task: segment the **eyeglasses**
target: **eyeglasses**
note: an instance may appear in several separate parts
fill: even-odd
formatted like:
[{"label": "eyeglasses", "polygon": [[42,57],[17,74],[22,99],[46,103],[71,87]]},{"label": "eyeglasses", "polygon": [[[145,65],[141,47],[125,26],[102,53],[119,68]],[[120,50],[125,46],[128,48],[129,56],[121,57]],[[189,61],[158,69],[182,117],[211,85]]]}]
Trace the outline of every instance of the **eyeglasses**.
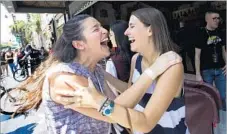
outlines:
[{"label": "eyeglasses", "polygon": [[215,20],[213,21],[217,20],[221,20],[221,18],[219,17],[215,17],[211,19]]}]

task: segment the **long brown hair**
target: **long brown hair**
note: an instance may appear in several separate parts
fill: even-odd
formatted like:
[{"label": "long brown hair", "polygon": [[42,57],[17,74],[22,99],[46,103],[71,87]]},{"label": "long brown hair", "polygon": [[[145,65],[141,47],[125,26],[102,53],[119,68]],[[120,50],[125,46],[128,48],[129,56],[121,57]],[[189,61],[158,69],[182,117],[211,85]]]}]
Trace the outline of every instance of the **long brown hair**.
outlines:
[{"label": "long brown hair", "polygon": [[63,28],[63,32],[62,34],[57,41],[53,48],[53,53],[49,56],[47,60],[42,63],[41,64],[35,71],[33,75],[29,77],[26,81],[22,82],[15,90],[24,90],[29,92],[22,98],[24,103],[17,109],[16,113],[24,112],[28,110],[33,108],[37,110],[40,105],[42,100],[42,90],[44,81],[46,76],[46,72],[50,67],[55,65],[60,62],[69,63],[73,61],[76,58],[77,54],[77,49],[75,49],[72,45],[72,41],[75,40],[81,40],[85,41],[84,39],[83,32],[84,28],[82,24],[86,18],[91,17],[91,16],[83,14],[75,16],[66,23]]},{"label": "long brown hair", "polygon": [[160,52],[160,54],[162,54],[169,51],[177,51],[179,50],[178,46],[174,43],[170,37],[170,33],[169,32],[167,23],[165,18],[162,12],[157,9],[153,8],[142,8],[132,12],[131,16],[132,15],[133,15],[139,19],[146,27],[151,26],[153,34],[153,39],[156,51]]}]

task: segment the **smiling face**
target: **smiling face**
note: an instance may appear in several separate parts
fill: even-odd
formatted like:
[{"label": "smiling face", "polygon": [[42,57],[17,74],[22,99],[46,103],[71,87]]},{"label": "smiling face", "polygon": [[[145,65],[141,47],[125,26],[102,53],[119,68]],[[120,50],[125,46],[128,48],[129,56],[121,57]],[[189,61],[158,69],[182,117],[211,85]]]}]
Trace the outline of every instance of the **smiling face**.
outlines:
[{"label": "smiling face", "polygon": [[117,47],[117,45],[114,32],[110,29],[109,32],[109,38],[111,42],[112,46],[113,47]]},{"label": "smiling face", "polygon": [[88,55],[89,55],[95,59],[97,59],[99,60],[108,56],[109,56],[110,52],[109,51],[109,47],[107,46],[108,40],[108,33],[106,29],[104,29],[98,21],[92,17],[88,17],[90,18],[85,19],[82,25],[84,29],[82,33],[84,38],[84,41],[77,41],[72,43],[74,44],[77,49],[81,49],[83,51]]},{"label": "smiling face", "polygon": [[147,45],[148,45],[152,35],[152,31],[151,31],[150,27],[144,25],[136,16],[132,15],[131,16],[129,22],[129,26],[125,32],[125,35],[128,36],[129,39],[131,43],[130,46],[131,44],[131,50],[135,52],[139,52],[140,53],[141,51],[146,49]]}]

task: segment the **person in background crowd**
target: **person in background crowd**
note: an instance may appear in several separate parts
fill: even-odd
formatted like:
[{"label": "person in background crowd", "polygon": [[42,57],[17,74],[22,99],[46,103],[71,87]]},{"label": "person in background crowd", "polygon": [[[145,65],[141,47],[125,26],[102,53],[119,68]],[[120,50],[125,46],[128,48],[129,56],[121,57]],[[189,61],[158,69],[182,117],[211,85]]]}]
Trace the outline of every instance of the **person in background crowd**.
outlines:
[{"label": "person in background crowd", "polygon": [[23,47],[19,48],[18,55],[18,63],[21,68],[23,66],[23,62],[20,60],[25,56],[24,49],[22,48]]},{"label": "person in background crowd", "polygon": [[[195,60],[194,56],[195,54],[195,50],[193,42],[194,37],[193,37],[195,34],[194,29],[196,28],[191,28],[191,27],[186,25],[185,22],[181,21],[179,24],[180,28],[178,30],[175,34],[174,41],[178,44],[180,48],[180,52],[179,52],[182,57],[183,60],[184,70],[185,73],[193,73],[195,74]],[[191,62],[192,67],[193,71],[192,72],[188,72],[187,63],[187,62]],[[189,60],[187,61],[186,57],[187,58],[188,56]]]},{"label": "person in background crowd", "polygon": [[31,65],[31,73],[33,73],[38,65],[41,63],[40,55],[41,55],[40,51],[35,49],[30,46],[32,45],[27,45],[25,49],[25,53],[24,51],[25,54],[21,60],[28,60],[26,59],[29,55],[31,59],[30,61]]},{"label": "person in background crowd", "polygon": [[14,59],[12,58],[14,58],[14,54],[11,50],[11,48],[9,48],[5,55],[5,57],[6,61],[10,68],[12,73],[14,73],[15,70],[16,72],[16,67],[14,63]]},{"label": "person in background crowd", "polygon": [[15,49],[14,53],[14,57],[13,60],[14,58],[14,63],[17,69],[19,64],[18,58],[19,50],[20,49]]},{"label": "person in background crowd", "polygon": [[1,58],[1,69],[3,76],[5,73],[7,77],[9,75],[8,70],[7,62],[5,58],[5,56],[6,52],[2,51],[1,52],[1,56],[0,54]]},{"label": "person in background crowd", "polygon": [[45,61],[46,57],[47,59],[48,53],[43,46],[42,48],[41,46],[40,52],[41,56],[40,54],[40,59],[43,61]]},{"label": "person in background crowd", "polygon": [[109,36],[109,37],[113,47],[114,46],[116,47],[116,51],[115,52],[106,63],[106,72],[110,73],[110,74],[124,82],[128,82],[130,74],[130,71],[131,59],[133,55],[133,53],[130,49],[130,43],[127,36],[124,35],[124,33],[128,26],[128,24],[127,22],[122,20],[119,20],[114,23],[110,25]]},{"label": "person in background crowd", "polygon": [[54,53],[53,52],[52,47],[49,47],[48,52],[50,54]]},{"label": "person in background crowd", "polygon": [[220,16],[218,12],[214,10],[206,12],[205,16],[206,26],[200,29],[195,44],[195,57],[196,73],[196,77],[197,81],[203,81],[212,85],[215,83],[215,85],[219,91],[221,98],[223,102],[223,107],[226,111],[226,49],[225,51],[226,42],[224,42],[224,38],[226,37],[226,34],[223,35],[219,30],[218,28],[220,21]]}]

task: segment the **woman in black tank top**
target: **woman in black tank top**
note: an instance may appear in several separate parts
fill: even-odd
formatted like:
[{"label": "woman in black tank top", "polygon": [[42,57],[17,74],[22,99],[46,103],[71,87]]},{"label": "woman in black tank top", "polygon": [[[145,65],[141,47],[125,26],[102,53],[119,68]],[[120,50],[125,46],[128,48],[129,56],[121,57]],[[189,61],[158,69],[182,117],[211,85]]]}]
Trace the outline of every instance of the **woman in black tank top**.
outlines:
[{"label": "woman in black tank top", "polygon": [[6,72],[7,77],[8,75],[8,67],[6,63],[5,56],[6,52],[1,52],[1,56],[0,54],[1,58],[1,71],[4,76],[5,73]]},{"label": "woman in black tank top", "polygon": [[16,72],[16,66],[15,66],[13,58],[14,54],[11,50],[11,48],[9,48],[9,49],[5,56],[6,61],[10,67],[12,74],[15,70]]}]

